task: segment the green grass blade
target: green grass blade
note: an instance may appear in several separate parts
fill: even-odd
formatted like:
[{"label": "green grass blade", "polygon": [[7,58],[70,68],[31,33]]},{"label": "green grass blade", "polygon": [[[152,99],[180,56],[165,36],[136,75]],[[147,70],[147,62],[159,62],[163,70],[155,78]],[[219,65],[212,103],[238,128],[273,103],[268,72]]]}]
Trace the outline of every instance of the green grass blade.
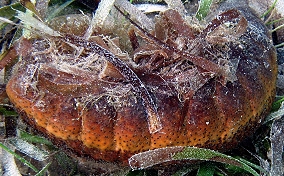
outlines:
[{"label": "green grass blade", "polygon": [[284,27],[284,24],[281,25],[276,27],[275,29],[271,30],[271,32],[274,32]]},{"label": "green grass blade", "polygon": [[210,9],[211,3],[212,5],[212,0],[200,0],[199,6],[198,10],[196,14],[196,17],[199,21],[205,18],[207,15]]},{"label": "green grass blade", "polygon": [[262,18],[266,16],[274,9],[276,4],[278,0],[275,0],[269,9],[263,14],[262,14],[260,18]]},{"label": "green grass blade", "polygon": [[75,173],[76,168],[76,164],[75,163],[66,153],[62,152],[57,152],[55,155],[56,160],[58,163],[61,169],[62,168],[64,170],[69,172],[69,174]]},{"label": "green grass blade", "polygon": [[38,172],[35,176],[43,176],[44,174],[47,170],[51,164],[51,162],[49,163]]},{"label": "green grass blade", "polygon": [[143,152],[136,154],[129,158],[129,164],[130,166],[133,170],[138,169],[143,169],[147,168],[166,162],[178,160],[198,161],[210,161],[228,164],[236,166],[250,173],[255,176],[259,175],[253,168],[242,161],[232,157],[213,150],[203,148],[191,147],[175,146],[177,147],[168,147],[160,148]]},{"label": "green grass blade", "polygon": [[196,160],[213,161],[228,164],[236,166],[241,168],[245,170],[255,176],[256,176],[260,175],[251,167],[242,161],[234,158],[230,156],[223,154],[213,150],[201,148],[189,147],[185,147],[184,150],[175,154],[174,153],[173,159],[180,160],[185,160],[183,159],[192,160]]},{"label": "green grass blade", "polygon": [[280,107],[278,110],[271,113],[265,118],[264,124],[271,121],[275,119],[278,119],[284,115],[284,105],[282,101]]},{"label": "green grass blade", "polygon": [[273,102],[272,106],[271,111],[277,111],[280,107],[282,103],[283,101],[284,103],[284,96],[280,96],[282,97],[276,98],[276,100],[277,101]]},{"label": "green grass blade", "polygon": [[[15,15],[16,15],[16,10],[19,10],[24,11],[24,7],[19,3],[15,3],[7,6],[0,7],[0,17],[1,17],[8,20],[13,20]],[[7,23],[3,22],[0,21],[0,30],[4,29],[6,27]]]},{"label": "green grass blade", "polygon": [[57,8],[49,15],[45,21],[46,22],[48,22],[59,14],[62,10],[68,6],[73,2],[76,0],[70,0],[66,2],[61,5]]},{"label": "green grass blade", "polygon": [[283,20],[284,20],[284,16],[283,18],[281,18],[271,21],[265,24],[269,25],[279,22]]},{"label": "green grass blade", "polygon": [[37,10],[35,6],[35,2],[34,4],[31,0],[20,0],[20,2],[25,8],[29,10],[33,13],[40,19],[40,15]]},{"label": "green grass blade", "polygon": [[0,16],[4,18],[9,19],[13,18],[16,14],[16,10],[24,11],[25,10],[23,6],[19,3],[15,3],[7,6],[4,6],[0,8]]},{"label": "green grass blade", "polygon": [[215,166],[211,164],[213,163],[208,162],[204,163],[202,163],[199,168],[198,171],[197,176],[214,176],[215,170]]},{"label": "green grass blade", "polygon": [[179,170],[175,173],[171,176],[183,176],[187,175],[194,170],[198,169],[198,165],[193,165],[191,166],[186,166]]},{"label": "green grass blade", "polygon": [[20,138],[28,142],[33,143],[40,144],[53,145],[50,141],[42,137],[34,135],[32,135],[26,132],[22,131],[20,131]]},{"label": "green grass blade", "polygon": [[37,173],[39,172],[39,170],[29,162],[25,159],[17,154],[6,146],[0,142],[0,147],[6,151],[11,154],[20,161],[24,164],[31,168],[31,169]]},{"label": "green grass blade", "polygon": [[18,114],[14,111],[7,110],[6,108],[0,107],[0,114],[6,116],[18,116]]},{"label": "green grass blade", "polygon": [[237,159],[251,167],[256,169],[268,175],[267,171],[265,170],[261,167],[257,165],[246,160],[242,158],[239,158]]},{"label": "green grass blade", "polygon": [[282,43],[281,43],[277,45],[273,46],[276,48],[279,48],[284,46],[284,42]]}]

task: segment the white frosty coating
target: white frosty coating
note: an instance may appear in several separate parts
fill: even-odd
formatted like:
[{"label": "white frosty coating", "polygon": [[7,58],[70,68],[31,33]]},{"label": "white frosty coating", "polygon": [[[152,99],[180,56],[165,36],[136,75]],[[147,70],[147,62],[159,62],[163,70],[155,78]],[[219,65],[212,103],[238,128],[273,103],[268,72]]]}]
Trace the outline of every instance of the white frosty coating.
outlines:
[{"label": "white frosty coating", "polygon": [[17,24],[12,21],[2,17],[0,17],[0,21],[2,21],[2,22],[11,24],[15,25]]},{"label": "white frosty coating", "polygon": [[0,84],[4,84],[4,83],[5,69],[5,68],[1,70],[0,73]]},{"label": "white frosty coating", "polygon": [[[249,0],[248,3],[249,3],[249,7],[253,9],[258,14],[256,15],[261,16],[263,14],[271,7],[275,0],[267,0],[263,1],[257,0]],[[283,11],[284,4],[284,0],[278,0],[275,6],[276,11],[277,12],[273,14],[280,14],[282,18],[283,16],[284,18],[284,9]]]},{"label": "white frosty coating", "polygon": [[175,9],[176,10],[183,16],[185,15],[187,11],[186,10],[181,0],[166,0],[164,1],[168,4],[169,8]]},{"label": "white frosty coating", "polygon": [[[96,19],[94,15],[93,15],[91,20],[90,23],[90,24],[85,34],[84,35],[84,39],[88,40],[91,36],[93,32],[93,30],[96,24]],[[89,17],[87,16],[86,16],[87,18]]]},{"label": "white frosty coating", "polygon": [[[47,71],[51,69],[51,74],[54,74],[52,68],[61,72],[69,73],[75,76],[80,76],[80,70],[93,73],[84,78],[90,81],[96,77],[98,78],[104,67],[106,60],[113,64],[120,73],[133,85],[133,89],[137,96],[141,97],[148,115],[149,131],[153,133],[158,131],[162,128],[156,106],[145,86],[138,77],[128,65],[108,51],[99,45],[93,42],[88,42],[84,39],[66,35],[63,41],[69,44],[75,49],[69,54],[65,53],[65,51],[60,51],[52,49],[56,45],[50,38],[50,41],[46,40],[39,40],[34,45],[34,52],[30,55],[39,62],[30,64],[26,63],[26,71],[19,77],[22,79],[20,87],[21,88],[20,93],[24,96],[29,88],[31,88],[37,93],[37,89],[38,73]],[[81,49],[79,48],[83,46],[88,53],[87,56],[74,57],[75,52]],[[60,79],[60,75],[54,75],[52,82],[68,81],[68,78],[64,78]],[[105,93],[112,92],[109,87],[100,87],[98,91],[99,94],[105,92]],[[40,62],[44,61],[51,58],[54,60],[48,63],[49,67]],[[78,80],[72,83],[78,85],[82,83]],[[42,103],[37,104],[40,106],[45,105]],[[97,94],[91,99],[96,99]],[[35,96],[41,96],[40,93]],[[123,85],[117,84],[118,87]],[[102,84],[104,80],[100,80]],[[25,60],[22,61],[25,65]],[[113,90],[113,86],[111,86]]]},{"label": "white frosty coating", "polygon": [[269,114],[266,118],[264,123],[268,123],[267,122],[272,120],[279,119],[283,116],[284,116],[284,104],[282,101],[281,107],[275,112]]},{"label": "white frosty coating", "polygon": [[[21,175],[15,162],[15,160],[13,156],[12,155],[1,148],[0,149],[0,163],[1,169],[2,167],[5,172],[3,173],[0,172],[4,176],[21,176]],[[11,149],[13,148],[12,146],[8,146],[10,150]],[[7,145],[6,143],[5,145]]]},{"label": "white frosty coating", "polygon": [[49,153],[46,151],[40,149],[32,144],[29,143],[23,140],[16,138],[12,139],[10,139],[10,141],[17,149],[19,151],[29,156],[34,159],[39,161],[43,161],[47,159],[49,157]]},{"label": "white frosty coating", "polygon": [[147,111],[147,120],[149,124],[149,129],[150,133],[154,133],[160,130],[162,127],[160,120],[159,115],[157,111],[157,107],[148,91],[145,86],[144,84],[136,74],[127,64],[117,57],[112,53],[106,49],[99,45],[94,42],[89,42],[77,37],[74,37],[66,35],[65,38],[66,42],[72,42],[72,43],[89,50],[94,52],[103,57],[109,62],[113,64],[116,68],[123,76],[133,87],[133,91],[135,92],[136,96],[140,96],[142,99],[143,106],[145,106],[145,110]]},{"label": "white frosty coating", "polygon": [[[177,74],[176,74],[174,78],[171,81],[178,93],[179,99],[182,102],[191,97],[187,96],[188,93],[195,92],[198,90],[211,79],[214,75],[215,74],[208,73],[200,73],[197,68],[192,68],[192,69],[184,71],[183,70],[179,70],[181,72]],[[179,69],[176,68],[172,69],[176,71]],[[172,73],[167,73],[170,74]]]},{"label": "white frosty coating", "polygon": [[173,161],[173,155],[177,152],[175,151],[180,151],[185,147],[179,146],[175,146],[177,147],[168,147],[160,148],[139,153],[132,156],[128,159],[129,165],[132,169],[141,169],[148,168],[157,164],[158,164],[169,161]]},{"label": "white frosty coating", "polygon": [[141,11],[145,13],[161,12],[163,12],[169,8],[165,5],[155,4],[135,4],[134,6]]},{"label": "white frosty coating", "polygon": [[29,26],[33,28],[38,30],[39,31],[52,36],[60,36],[60,34],[56,31],[52,29],[46,25],[42,22],[33,17],[32,16],[20,11],[17,11],[17,13],[18,13],[16,17],[22,21],[20,22],[27,26]]},{"label": "white frosty coating", "polygon": [[[280,13],[283,18],[284,16],[284,9],[283,11],[284,4],[284,0],[278,0],[275,7],[276,8],[278,13]],[[274,2],[276,0],[271,0],[271,2]]]},{"label": "white frosty coating", "polygon": [[131,14],[131,18],[137,20],[145,29],[149,31],[153,30],[155,25],[154,25],[153,21],[149,18],[143,13],[139,10],[133,5],[129,2],[125,0],[116,0],[115,5],[116,5],[120,8],[121,8],[130,14]]},{"label": "white frosty coating", "polygon": [[282,159],[283,154],[284,140],[284,125],[283,127],[284,120],[284,116],[281,117],[281,118],[274,121],[271,128],[270,138],[271,142],[271,151],[272,155],[271,162],[271,166],[270,175],[283,175],[284,171],[283,162],[283,157]]},{"label": "white frosty coating", "polygon": [[284,103],[282,102],[281,106],[278,111],[271,113],[266,119],[264,123],[266,123],[269,121],[274,120],[273,124],[272,125],[270,134],[271,148],[271,162],[270,175],[283,175],[284,171],[283,165],[282,154],[283,156],[284,138],[284,129],[283,125],[284,121]]},{"label": "white frosty coating", "polygon": [[23,74],[21,76],[23,81],[22,81],[18,84],[22,85],[19,87],[21,88],[20,92],[22,95],[26,95],[27,89],[29,87],[33,87],[34,89],[34,86],[32,85],[34,85],[32,80],[35,78],[35,74],[38,68],[39,68],[39,64],[34,64],[36,65],[31,64],[27,66],[27,71]]},{"label": "white frosty coating", "polygon": [[97,10],[96,11],[94,18],[94,25],[100,27],[101,25],[102,27],[104,23],[107,18],[108,15],[114,4],[115,0],[101,0],[101,2],[100,2]]}]

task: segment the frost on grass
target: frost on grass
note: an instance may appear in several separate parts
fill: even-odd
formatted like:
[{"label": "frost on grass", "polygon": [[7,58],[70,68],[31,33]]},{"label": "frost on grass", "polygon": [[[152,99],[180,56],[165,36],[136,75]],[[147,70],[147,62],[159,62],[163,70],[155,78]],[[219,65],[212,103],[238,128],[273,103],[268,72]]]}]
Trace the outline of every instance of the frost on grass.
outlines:
[{"label": "frost on grass", "polygon": [[27,26],[31,26],[35,29],[39,31],[49,35],[52,36],[60,36],[60,34],[56,31],[54,31],[54,30],[50,28],[42,22],[36,19],[31,17],[29,14],[19,11],[17,11],[18,15],[16,17],[20,19],[22,23],[26,25]]},{"label": "frost on grass", "polygon": [[94,20],[95,19],[94,25],[99,26],[103,26],[103,23],[104,25],[106,19],[109,14],[111,9],[112,9],[113,5],[115,2],[115,0],[102,0],[99,5],[97,10],[96,11],[95,16]]},{"label": "frost on grass", "polygon": [[34,159],[39,160],[37,161],[42,161],[46,160],[49,156],[49,153],[46,151],[40,149],[32,144],[29,143],[25,141],[20,139],[14,138],[15,139],[10,139],[10,143],[14,146],[15,146],[17,150],[29,156]]},{"label": "frost on grass", "polygon": [[183,150],[185,148],[183,147],[164,147],[166,148],[154,149],[156,150],[151,150],[133,155],[128,161],[129,161],[129,164],[132,169],[143,169],[148,168],[155,165],[165,162],[173,161],[173,155]]},{"label": "frost on grass", "polygon": [[152,30],[154,29],[154,25],[153,21],[149,18],[143,13],[139,10],[133,5],[129,2],[124,0],[118,0],[115,2],[115,6],[116,5],[124,10],[128,13],[131,14],[131,17],[139,22],[143,27],[144,28],[148,30]]},{"label": "frost on grass", "polygon": [[270,134],[271,146],[271,167],[270,174],[273,175],[283,175],[284,173],[283,153],[284,147],[284,115],[283,110],[284,108],[283,103],[281,107],[276,113],[273,113],[272,116],[274,116],[275,120],[273,121]]},{"label": "frost on grass", "polygon": [[185,15],[187,11],[186,10],[184,6],[182,1],[180,0],[166,0],[164,1],[168,4],[169,8],[175,9],[176,10],[183,16]]},{"label": "frost on grass", "polygon": [[271,137],[270,135],[271,143],[272,156],[271,165],[271,175],[283,175],[284,171],[283,158],[284,137],[284,125],[283,127],[284,121],[284,116],[281,117],[281,118],[274,121],[271,130]]},{"label": "frost on grass", "polygon": [[[1,174],[4,176],[19,176],[21,175],[15,162],[15,158],[11,154],[4,150],[0,148],[0,158],[1,156],[0,164],[1,168],[2,166],[3,171],[4,172],[0,173]],[[12,145],[8,145],[11,146],[8,148],[12,149],[13,147]]]},{"label": "frost on grass", "polygon": [[258,174],[253,168],[249,166],[249,164],[244,162],[241,160],[236,159],[232,157],[218,152],[213,150],[203,148],[191,147],[185,147],[178,146],[174,147],[168,147],[151,150],[144,152],[142,152],[132,156],[129,160],[129,165],[130,165],[132,169],[143,169],[148,168],[152,166],[167,162],[170,162],[176,160],[199,161],[211,161],[223,163],[236,166],[237,167],[241,168],[249,172],[253,175],[257,176]]}]

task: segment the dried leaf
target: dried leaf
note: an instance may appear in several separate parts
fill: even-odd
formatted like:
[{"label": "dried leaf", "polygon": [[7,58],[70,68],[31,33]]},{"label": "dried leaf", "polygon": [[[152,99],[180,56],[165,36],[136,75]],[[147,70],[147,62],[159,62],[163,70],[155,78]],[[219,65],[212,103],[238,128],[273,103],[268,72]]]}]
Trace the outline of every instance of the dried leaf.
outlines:
[{"label": "dried leaf", "polygon": [[[151,150],[137,154],[136,154],[129,158],[129,164],[132,169],[142,169],[166,162],[168,162],[178,160],[183,160],[194,161],[198,160],[205,161],[212,161],[233,165],[239,167],[245,170],[255,176],[259,175],[252,167],[256,166],[248,161],[244,162],[242,161],[232,157],[213,150],[201,148],[191,147],[186,147],[178,146],[176,147],[168,147]],[[257,169],[259,169],[258,166]]]},{"label": "dried leaf", "polygon": [[34,4],[29,0],[20,0],[20,3],[25,7],[31,11],[36,15],[39,17],[40,17],[40,14],[38,13],[36,8]]}]

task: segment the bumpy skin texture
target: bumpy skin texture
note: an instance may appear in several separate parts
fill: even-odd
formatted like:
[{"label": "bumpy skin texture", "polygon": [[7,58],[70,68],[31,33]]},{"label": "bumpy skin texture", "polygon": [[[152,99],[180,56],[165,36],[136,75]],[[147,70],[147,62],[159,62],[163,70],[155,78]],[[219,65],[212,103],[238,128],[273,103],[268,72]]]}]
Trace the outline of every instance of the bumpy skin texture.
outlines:
[{"label": "bumpy skin texture", "polygon": [[[123,73],[119,73],[112,64],[110,67],[103,57],[98,57],[93,66],[99,67],[94,69],[75,66],[71,64],[66,67],[55,65],[59,63],[64,65],[74,58],[67,52],[63,53],[69,56],[59,62],[54,60],[59,54],[38,52],[48,50],[38,41],[28,41],[32,46],[29,53],[24,56],[22,61],[7,85],[7,93],[11,101],[23,116],[24,120],[53,140],[60,144],[64,144],[78,154],[107,161],[115,161],[126,164],[128,158],[134,154],[152,149],[170,146],[190,146],[203,147],[223,151],[233,148],[244,138],[254,132],[270,109],[275,93],[275,85],[277,72],[276,55],[267,30],[260,20],[246,10],[240,9],[226,12],[221,17],[228,18],[216,28],[212,27],[219,22],[216,17],[201,33],[193,32],[187,37],[182,31],[190,32],[191,28],[185,24],[179,28],[174,20],[183,20],[176,11],[170,10],[161,15],[161,19],[157,22],[156,35],[159,40],[187,49],[189,53],[206,59],[222,67],[227,68],[226,73],[217,74],[187,60],[186,56],[176,50],[164,50],[154,44],[137,45],[133,53],[133,61],[125,60],[126,64],[134,71],[147,88],[156,105],[162,126],[162,129],[154,133],[149,132],[147,117],[147,112],[141,98],[131,92],[137,88],[123,78]],[[58,43],[65,41],[53,39]],[[235,13],[235,17],[226,17]],[[178,57],[177,61],[170,62]],[[234,22],[228,25],[230,20]]]}]

